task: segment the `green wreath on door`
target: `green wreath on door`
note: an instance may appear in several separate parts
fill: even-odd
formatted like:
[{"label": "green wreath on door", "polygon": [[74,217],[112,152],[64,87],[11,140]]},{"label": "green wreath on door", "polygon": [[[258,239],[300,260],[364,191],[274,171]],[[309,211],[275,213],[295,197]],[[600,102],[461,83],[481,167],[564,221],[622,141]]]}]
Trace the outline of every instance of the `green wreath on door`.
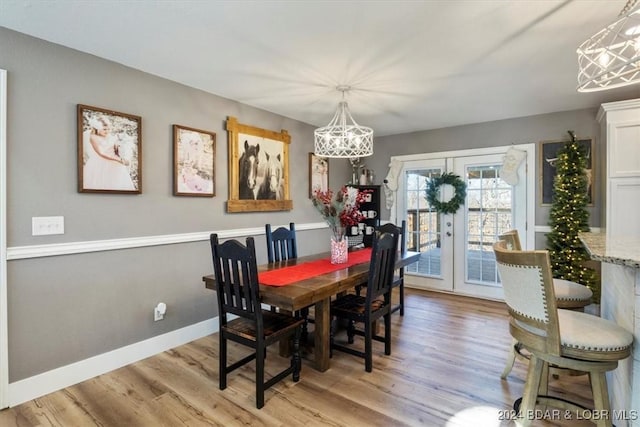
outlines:
[{"label": "green wreath on door", "polygon": [[[466,196],[466,184],[458,175],[451,173],[443,173],[440,177],[432,178],[428,183],[426,193],[428,204],[439,213],[449,214],[453,214],[457,212],[460,206],[464,203]],[[440,187],[446,184],[450,185],[454,187],[454,195],[449,201],[440,201]]]}]

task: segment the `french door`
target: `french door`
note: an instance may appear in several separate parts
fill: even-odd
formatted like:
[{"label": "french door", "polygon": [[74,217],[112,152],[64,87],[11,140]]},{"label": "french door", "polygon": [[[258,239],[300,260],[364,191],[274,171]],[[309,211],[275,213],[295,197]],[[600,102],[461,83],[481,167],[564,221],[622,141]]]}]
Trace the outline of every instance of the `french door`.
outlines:
[{"label": "french door", "polygon": [[[527,169],[533,171],[534,147],[532,143],[517,148],[527,152],[527,159],[518,169],[519,183],[513,186],[506,183],[500,176],[504,155],[508,147],[433,154],[432,155],[395,157],[404,164],[399,177],[396,210],[398,222],[404,218],[407,222],[407,249],[421,252],[421,259],[407,268],[405,281],[408,286],[457,293],[491,299],[503,299],[503,292],[496,266],[492,246],[500,234],[510,229],[518,228],[524,248],[533,238],[533,230],[527,231],[527,224],[533,224],[534,180],[527,173]],[[453,172],[467,184],[467,194],[465,202],[455,214],[441,214],[432,209],[425,200],[428,182],[446,172]],[[444,185],[439,188],[443,202],[452,198],[454,190],[452,186]]]}]

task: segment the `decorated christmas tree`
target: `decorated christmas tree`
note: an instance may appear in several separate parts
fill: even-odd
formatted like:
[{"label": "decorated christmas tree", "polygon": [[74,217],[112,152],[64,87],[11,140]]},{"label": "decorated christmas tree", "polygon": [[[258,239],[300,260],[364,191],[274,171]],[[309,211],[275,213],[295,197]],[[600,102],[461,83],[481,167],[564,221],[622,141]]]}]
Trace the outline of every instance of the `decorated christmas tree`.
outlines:
[{"label": "decorated christmas tree", "polygon": [[547,236],[547,243],[554,277],[577,282],[589,287],[593,292],[595,301],[599,301],[599,289],[596,289],[598,283],[595,271],[584,264],[590,257],[578,237],[579,231],[589,231],[589,214],[586,208],[588,201],[587,187],[588,183],[585,171],[587,163],[587,155],[583,147],[578,144],[573,131],[568,131],[571,138],[559,151],[556,162],[556,176],[554,182],[550,220],[551,231]]}]

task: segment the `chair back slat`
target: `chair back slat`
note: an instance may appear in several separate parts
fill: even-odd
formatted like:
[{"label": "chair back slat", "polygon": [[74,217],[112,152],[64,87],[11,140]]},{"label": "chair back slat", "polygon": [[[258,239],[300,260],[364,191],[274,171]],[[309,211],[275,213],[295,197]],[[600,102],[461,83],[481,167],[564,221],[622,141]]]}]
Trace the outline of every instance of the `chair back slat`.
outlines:
[{"label": "chair back slat", "polygon": [[386,303],[389,304],[391,286],[393,281],[399,236],[399,228],[392,224],[386,224],[392,227],[387,227],[382,230],[383,226],[376,233],[374,237],[369,274],[367,285],[366,304],[369,310],[371,309],[371,302],[381,296],[384,296]]},{"label": "chair back slat", "polygon": [[272,232],[270,223],[265,225],[265,231],[267,243],[267,250],[268,262],[278,262],[284,260],[297,258],[297,249],[295,227],[295,223],[290,223],[289,228],[281,227]]},{"label": "chair back slat", "polygon": [[212,234],[210,238],[216,283],[216,287],[221,324],[226,324],[226,314],[229,313],[258,322],[258,328],[262,323],[262,315],[260,301],[254,239],[250,236],[246,240],[246,246],[235,240],[228,240],[220,245],[217,234]]},{"label": "chair back slat", "polygon": [[540,346],[539,350],[548,352],[556,355],[560,355],[560,345],[557,307],[549,258],[547,251],[525,251],[508,249],[509,244],[504,240],[500,240],[493,245],[494,251],[507,306],[512,317],[512,327],[531,338],[537,336],[541,338],[538,342]]},{"label": "chair back slat", "polygon": [[392,223],[387,223],[377,228],[377,231],[382,232],[392,232],[396,229],[399,234],[399,249],[401,254],[406,254],[406,220],[401,221],[401,226],[398,226]]},{"label": "chair back slat", "polygon": [[507,243],[506,248],[510,250],[518,250],[518,251],[522,250],[521,242],[520,241],[518,232],[515,228],[504,233],[498,236],[500,240],[503,240]]}]

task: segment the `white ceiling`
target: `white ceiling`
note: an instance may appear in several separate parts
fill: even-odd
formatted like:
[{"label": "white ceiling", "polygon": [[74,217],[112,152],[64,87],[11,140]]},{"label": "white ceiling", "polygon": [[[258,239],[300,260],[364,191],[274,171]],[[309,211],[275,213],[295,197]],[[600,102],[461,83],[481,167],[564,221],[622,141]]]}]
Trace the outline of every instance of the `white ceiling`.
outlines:
[{"label": "white ceiling", "polygon": [[575,50],[582,41],[617,18],[626,0],[596,1],[592,0],[428,1],[288,1],[56,0],[0,0],[0,25],[85,52],[224,97],[321,127],[329,122],[341,97],[336,85],[350,85],[354,88],[346,97],[356,122],[372,127],[378,136],[559,111],[595,107],[602,102],[640,97],[640,85],[589,94],[576,92],[577,60]]}]

